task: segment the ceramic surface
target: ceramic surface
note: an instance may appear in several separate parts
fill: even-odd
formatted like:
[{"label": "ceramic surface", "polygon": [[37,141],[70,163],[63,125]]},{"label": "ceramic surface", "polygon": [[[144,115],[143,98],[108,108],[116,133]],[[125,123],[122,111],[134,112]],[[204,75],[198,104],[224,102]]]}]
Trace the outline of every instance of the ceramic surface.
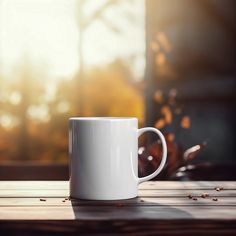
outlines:
[{"label": "ceramic surface", "polygon": [[[109,200],[133,198],[137,196],[139,183],[149,180],[157,175],[163,169],[167,156],[167,149],[165,139],[159,130],[150,127],[138,129],[138,122],[137,118],[113,118],[109,117],[85,118],[75,118],[69,118],[69,145],[70,179],[70,195],[75,198],[97,200]],[[143,133],[148,131],[154,132],[159,136],[163,146],[163,155],[161,163],[157,170],[150,175],[142,178],[138,178],[138,137]]]}]

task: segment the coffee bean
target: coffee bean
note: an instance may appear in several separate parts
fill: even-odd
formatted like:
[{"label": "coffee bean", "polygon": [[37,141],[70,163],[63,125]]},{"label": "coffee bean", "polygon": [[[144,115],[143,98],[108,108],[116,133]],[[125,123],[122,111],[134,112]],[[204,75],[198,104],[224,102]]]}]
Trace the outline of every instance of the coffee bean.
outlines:
[{"label": "coffee bean", "polygon": [[46,201],[46,199],[40,198],[40,201]]},{"label": "coffee bean", "polygon": [[192,200],[197,201],[199,199],[196,198],[192,198]]},{"label": "coffee bean", "polygon": [[224,190],[224,188],[222,187],[215,187],[215,190],[218,191]]},{"label": "coffee bean", "polygon": [[200,196],[203,198],[205,198],[209,197],[209,194],[208,193],[204,193]]},{"label": "coffee bean", "polygon": [[64,200],[62,200],[62,202],[67,202]]},{"label": "coffee bean", "polygon": [[218,199],[216,198],[211,199],[214,201],[218,201]]},{"label": "coffee bean", "polygon": [[190,193],[188,196],[189,199],[192,199],[193,197]]}]

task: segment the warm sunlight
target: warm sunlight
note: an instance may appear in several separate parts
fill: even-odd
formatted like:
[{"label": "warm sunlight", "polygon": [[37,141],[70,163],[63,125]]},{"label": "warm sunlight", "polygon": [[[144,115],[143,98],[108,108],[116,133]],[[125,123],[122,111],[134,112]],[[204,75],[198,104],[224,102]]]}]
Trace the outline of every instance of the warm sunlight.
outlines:
[{"label": "warm sunlight", "polygon": [[236,124],[236,62],[236,0],[33,0],[0,0],[0,235],[27,236],[80,235],[179,235],[183,236],[200,235],[236,235]]},{"label": "warm sunlight", "polygon": [[[18,65],[22,57],[30,58],[31,62],[43,66],[50,77],[69,77],[76,73],[79,67],[78,45],[79,37],[75,7],[79,2],[76,0],[0,0],[0,63],[1,73],[8,74],[12,74],[12,68]],[[133,57],[132,64],[133,72],[141,79],[144,69],[144,14],[143,1],[139,0],[131,4],[121,0],[117,6],[111,6],[105,11],[104,16],[107,22],[112,22],[112,27],[117,29],[111,31],[107,26],[104,19],[100,20],[96,19],[90,23],[89,27],[85,30],[84,37],[85,42],[83,46],[84,59],[86,66],[99,65],[108,63],[117,57],[122,58]],[[88,18],[104,1],[95,4],[95,1],[87,1],[83,8],[84,15]],[[124,12],[128,14],[132,10],[131,21],[125,17]],[[133,26],[131,30],[127,25]],[[132,25],[132,20],[137,22]],[[135,38],[139,40],[132,40]]]},{"label": "warm sunlight", "polygon": [[[65,162],[67,155],[67,119],[71,116],[134,116],[139,118],[139,123],[142,124],[144,115],[143,84],[145,61],[145,14],[144,0],[101,0],[97,1],[91,0],[0,0],[0,138],[0,150],[2,159],[15,160],[26,159],[30,160],[59,161]],[[8,148],[17,142],[14,149]],[[57,155],[59,149],[61,154]],[[46,138],[50,136],[50,141]],[[36,151],[40,147],[41,151]]]}]

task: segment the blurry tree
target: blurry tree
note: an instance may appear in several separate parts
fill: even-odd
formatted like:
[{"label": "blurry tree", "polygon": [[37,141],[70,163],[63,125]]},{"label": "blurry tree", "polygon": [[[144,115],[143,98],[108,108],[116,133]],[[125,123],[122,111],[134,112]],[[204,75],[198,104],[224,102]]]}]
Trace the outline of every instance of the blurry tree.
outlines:
[{"label": "blurry tree", "polygon": [[[83,9],[87,2],[91,1],[93,0],[77,0],[76,15],[76,19],[78,27],[79,36],[79,40],[78,49],[80,65],[79,69],[77,82],[77,86],[79,89],[77,96],[78,103],[77,107],[81,116],[85,116],[84,111],[85,107],[84,100],[85,102],[85,97],[83,89],[83,82],[85,78],[86,74],[85,72],[84,57],[83,47],[84,43],[84,36],[86,32],[86,31],[94,22],[99,21],[103,23],[107,28],[113,32],[117,33],[121,33],[122,31],[117,25],[113,23],[112,19],[107,19],[107,18],[104,13],[107,9],[111,7],[118,6],[121,1],[122,0],[107,0],[99,6],[87,17],[84,13]],[[134,22],[134,18],[130,14],[126,14],[126,17],[129,21]],[[134,0],[129,0],[130,4]]]},{"label": "blurry tree", "polygon": [[[0,155],[2,160],[20,160],[63,161],[67,160],[67,135],[68,125],[67,121],[70,116],[137,116],[141,125],[143,122],[143,111],[142,82],[136,82],[128,64],[121,60],[116,60],[111,64],[89,69],[84,66],[84,54],[83,49],[85,32],[95,21],[101,21],[111,32],[115,32],[122,36],[122,30],[115,25],[115,20],[109,18],[106,12],[111,6],[120,13],[122,17],[133,23],[137,20],[132,16],[132,12],[121,7],[120,4],[126,1],[116,0],[105,0],[98,4],[96,9],[89,12],[84,11],[85,5],[93,0],[76,0],[77,19],[79,34],[79,41],[78,50],[80,61],[80,68],[77,74],[71,79],[63,78],[56,80],[47,77],[46,71],[38,65],[34,65],[29,58],[23,58],[17,68],[12,69],[11,75],[7,75],[0,77]],[[52,84],[55,91],[50,99],[47,98],[47,92]],[[128,1],[132,4],[132,0]]]},{"label": "blurry tree", "polygon": [[[1,100],[1,112],[3,116],[8,117],[12,130],[14,127],[14,132],[8,130],[8,133],[11,133],[11,137],[15,141],[14,145],[10,145],[13,152],[12,154],[14,158],[21,159],[30,159],[31,157],[29,146],[32,141],[29,134],[30,130],[30,117],[33,112],[36,117],[37,114],[33,111],[32,113],[32,107],[36,107],[43,103],[42,97],[44,92],[46,83],[44,82],[45,76],[39,70],[30,64],[28,60],[23,60],[22,64],[17,68],[13,78],[3,79],[5,80],[1,81],[2,87],[1,93],[3,97]],[[34,116],[31,120],[36,118]]]},{"label": "blurry tree", "polygon": [[[122,62],[117,61],[108,65],[88,71],[86,71],[86,83],[83,83],[83,89],[85,98],[84,103],[84,116],[133,116],[138,117],[141,126],[143,122],[143,101],[142,90],[136,88],[143,87],[139,84],[143,82],[132,83],[134,79],[128,67]],[[56,95],[56,99],[49,104],[51,117],[50,128],[50,139],[53,143],[54,149],[57,154],[57,158],[61,156],[60,160],[65,160],[67,156],[67,137],[68,123],[64,122],[71,116],[78,116],[78,107],[77,98],[78,94],[77,79],[78,79],[76,75],[72,80],[61,80],[58,85]]]},{"label": "blurry tree", "polygon": [[[47,89],[50,84],[42,70],[25,61],[15,71],[15,77],[0,80],[0,147],[1,160],[37,160],[51,162],[63,162],[67,161],[67,135],[68,125],[67,121],[69,117],[78,115],[78,98],[77,76],[71,79],[60,79],[55,86],[55,93],[50,100],[46,99],[47,95]],[[129,67],[121,59],[105,66],[95,68],[90,70],[86,70],[86,83],[82,84],[85,98],[84,103],[85,107],[84,116],[133,116],[138,117],[141,126],[143,122],[143,109],[142,82],[133,82],[135,81]]]}]

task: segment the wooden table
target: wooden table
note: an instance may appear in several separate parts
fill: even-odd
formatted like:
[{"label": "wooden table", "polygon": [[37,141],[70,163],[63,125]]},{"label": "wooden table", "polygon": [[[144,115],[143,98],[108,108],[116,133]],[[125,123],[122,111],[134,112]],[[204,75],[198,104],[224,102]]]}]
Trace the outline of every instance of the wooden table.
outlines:
[{"label": "wooden table", "polygon": [[[0,184],[0,235],[10,235],[14,234],[23,235],[51,235],[55,233],[57,235],[98,235],[116,235],[120,234],[127,235],[195,235],[199,234],[206,235],[236,235],[236,182],[147,182],[140,185],[139,189],[139,197],[134,199],[119,201],[103,201],[65,200],[68,195],[68,181],[2,181]],[[205,193],[209,194],[209,198],[207,195],[200,196]],[[218,187],[223,189],[214,189]]]}]

